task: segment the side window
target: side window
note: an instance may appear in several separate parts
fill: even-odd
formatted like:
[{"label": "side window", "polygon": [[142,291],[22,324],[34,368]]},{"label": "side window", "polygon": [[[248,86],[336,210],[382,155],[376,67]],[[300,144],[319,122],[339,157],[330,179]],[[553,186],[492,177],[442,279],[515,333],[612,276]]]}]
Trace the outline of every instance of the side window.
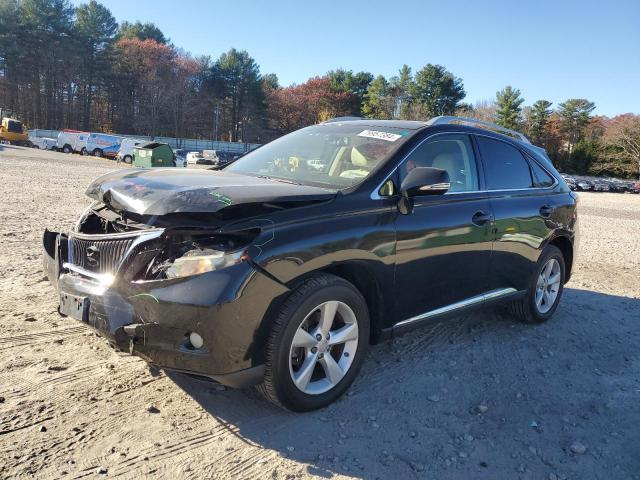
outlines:
[{"label": "side window", "polygon": [[534,187],[540,188],[549,187],[554,184],[554,178],[550,175],[541,167],[534,161],[531,161],[530,163],[533,179],[533,183]]},{"label": "side window", "polygon": [[531,173],[527,162],[519,150],[505,142],[484,137],[478,136],[477,138],[480,151],[484,161],[487,186],[488,190],[517,189],[532,188],[532,182]]},{"label": "side window", "polygon": [[417,167],[432,167],[446,170],[451,182],[449,192],[455,192],[474,191],[479,189],[477,167],[469,137],[461,134],[438,135],[427,141],[414,150],[400,167],[400,181],[404,180],[408,172]]}]

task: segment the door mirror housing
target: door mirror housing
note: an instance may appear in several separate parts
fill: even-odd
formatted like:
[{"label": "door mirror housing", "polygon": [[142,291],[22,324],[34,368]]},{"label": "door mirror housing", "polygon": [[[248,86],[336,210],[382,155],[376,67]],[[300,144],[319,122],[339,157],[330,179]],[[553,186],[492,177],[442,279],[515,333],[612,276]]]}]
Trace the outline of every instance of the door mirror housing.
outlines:
[{"label": "door mirror housing", "polygon": [[430,167],[416,167],[409,172],[401,184],[401,191],[403,196],[410,197],[428,195],[436,195],[446,193],[450,187],[450,179],[446,170]]}]

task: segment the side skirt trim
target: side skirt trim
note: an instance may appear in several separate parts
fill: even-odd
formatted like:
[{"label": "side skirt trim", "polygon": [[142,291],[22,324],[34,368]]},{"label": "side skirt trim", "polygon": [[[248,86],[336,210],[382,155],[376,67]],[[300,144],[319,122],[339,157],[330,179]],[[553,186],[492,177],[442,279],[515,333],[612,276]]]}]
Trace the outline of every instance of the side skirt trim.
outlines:
[{"label": "side skirt trim", "polygon": [[446,314],[455,312],[487,302],[495,300],[517,293],[516,288],[504,288],[490,291],[449,305],[424,313],[396,323],[393,327],[394,330],[403,328],[413,324]]}]

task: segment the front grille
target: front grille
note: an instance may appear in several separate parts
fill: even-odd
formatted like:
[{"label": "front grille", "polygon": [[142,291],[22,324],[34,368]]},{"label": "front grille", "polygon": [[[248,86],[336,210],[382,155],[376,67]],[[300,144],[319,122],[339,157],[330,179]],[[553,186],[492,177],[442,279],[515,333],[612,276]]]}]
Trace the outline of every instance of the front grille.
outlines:
[{"label": "front grille", "polygon": [[127,237],[115,239],[104,239],[94,240],[69,236],[69,259],[71,264],[92,272],[103,274],[110,273],[114,275],[124,259],[125,255],[135,241],[137,237]]}]

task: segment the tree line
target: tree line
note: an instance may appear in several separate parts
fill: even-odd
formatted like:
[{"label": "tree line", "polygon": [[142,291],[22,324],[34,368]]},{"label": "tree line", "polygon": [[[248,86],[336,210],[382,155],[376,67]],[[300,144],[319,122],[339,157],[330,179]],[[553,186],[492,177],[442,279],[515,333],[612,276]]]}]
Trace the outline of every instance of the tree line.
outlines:
[{"label": "tree line", "polygon": [[611,118],[592,115],[595,105],[587,99],[569,99],[556,106],[543,99],[526,106],[519,90],[508,86],[496,93],[497,98],[472,105],[464,102],[466,95],[463,81],[441,65],[428,64],[414,72],[405,64],[390,78],[365,72],[336,69],[297,85],[281,86],[275,73],[261,73],[258,63],[246,52],[232,49],[215,59],[208,56],[194,57],[176,46],[153,23],[125,22],[118,24],[109,10],[95,0],[73,7],[68,0],[0,0],[0,107],[12,111],[31,128],[59,129],[66,128],[156,136],[169,136],[263,143],[296,129],[338,116],[359,116],[375,118],[424,120],[439,115],[459,115],[492,121],[527,134],[533,142],[546,148],[552,159],[561,170],[578,173],[600,173],[634,177],[640,171],[640,116],[627,114]]}]

